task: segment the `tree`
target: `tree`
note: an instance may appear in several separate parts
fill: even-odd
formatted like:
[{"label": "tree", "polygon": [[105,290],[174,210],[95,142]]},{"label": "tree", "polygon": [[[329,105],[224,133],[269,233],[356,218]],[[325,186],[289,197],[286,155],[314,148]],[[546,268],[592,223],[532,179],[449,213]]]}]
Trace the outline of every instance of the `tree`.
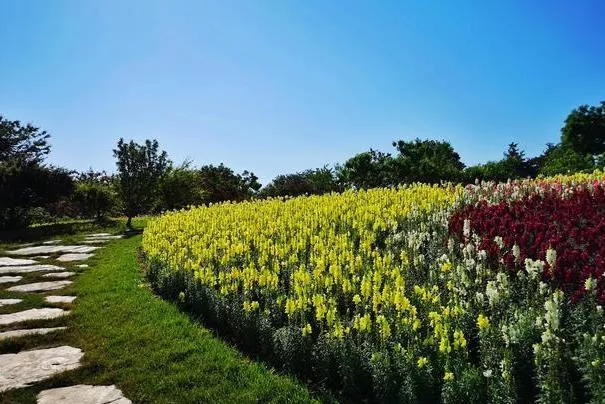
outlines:
[{"label": "tree", "polygon": [[200,186],[203,192],[203,197],[204,203],[215,203],[229,200],[234,201],[240,201],[251,197],[262,187],[258,181],[258,177],[252,172],[245,171],[241,174],[234,173],[233,170],[221,164],[217,166],[211,165],[202,166],[199,170],[199,178]]},{"label": "tree", "polygon": [[171,168],[162,179],[160,183],[157,204],[155,210],[157,211],[181,209],[193,205],[199,205],[204,203],[204,192],[200,184],[200,179],[199,172],[190,167],[191,163],[186,161],[177,167]]},{"label": "tree", "polygon": [[292,174],[280,175],[274,178],[272,182],[262,189],[261,194],[264,196],[276,197],[285,196],[293,196],[319,194],[323,194],[335,191],[339,191],[340,189],[335,173],[331,168],[324,166],[323,168],[311,169]]},{"label": "tree", "polygon": [[148,212],[152,207],[158,192],[158,186],[162,178],[170,166],[166,151],[160,151],[158,140],[146,140],[144,145],[140,145],[131,140],[128,144],[120,137],[117,148],[113,150],[118,170],[118,194],[122,202],[124,213],[127,217],[127,227],[132,228],[132,218],[139,214]]},{"label": "tree", "polygon": [[550,176],[560,174],[566,174],[584,171],[589,171],[595,168],[592,155],[582,155],[570,146],[566,144],[559,144],[554,146],[553,145],[547,146],[547,150],[543,153],[539,174],[546,176]]},{"label": "tree", "polygon": [[48,143],[49,134],[30,124],[23,125],[18,121],[9,121],[0,115],[0,229],[12,229],[26,227],[30,222],[30,212],[35,208],[43,208],[47,205],[56,201],[61,197],[70,193],[73,187],[73,182],[68,171],[57,167],[47,166],[43,164],[44,157],[49,153],[50,147]]},{"label": "tree", "polygon": [[25,163],[32,163],[41,164],[44,158],[50,151],[48,140],[50,136],[46,131],[42,131],[38,128],[30,124],[23,126],[20,121],[9,121],[0,114],[0,162],[5,162],[9,160],[19,160]]},{"label": "tree", "polygon": [[73,195],[73,199],[77,204],[82,215],[88,217],[93,217],[99,222],[108,213],[112,211],[116,206],[116,201],[117,197],[110,177],[104,172],[95,172],[91,170],[87,172],[81,173],[78,177]]},{"label": "tree", "polygon": [[393,146],[397,149],[399,153],[394,162],[395,168],[393,171],[396,183],[410,183],[414,182],[431,183],[438,183],[442,181],[459,181],[462,177],[462,172],[464,165],[450,143],[446,141],[426,140],[415,139],[414,141],[405,141],[401,140],[393,142]]},{"label": "tree", "polygon": [[595,106],[583,105],[574,110],[567,116],[564,126],[561,130],[561,141],[562,145],[574,151],[581,156],[589,155],[593,156],[605,153],[605,101],[601,101],[600,105]]},{"label": "tree", "polygon": [[343,185],[363,189],[379,187],[385,187],[393,185],[393,157],[389,154],[371,149],[367,152],[359,153],[345,162],[343,165],[336,168],[336,175],[338,179]]}]

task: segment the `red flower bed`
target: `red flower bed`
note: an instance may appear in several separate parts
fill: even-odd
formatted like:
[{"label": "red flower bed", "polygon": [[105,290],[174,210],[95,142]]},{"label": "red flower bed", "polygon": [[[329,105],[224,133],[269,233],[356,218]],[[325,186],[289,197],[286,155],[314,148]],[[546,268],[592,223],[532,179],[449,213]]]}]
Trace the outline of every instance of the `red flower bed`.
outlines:
[{"label": "red flower bed", "polygon": [[[484,201],[461,209],[454,213],[449,222],[450,233],[463,238],[464,220],[469,219],[471,231],[481,237],[480,248],[486,250],[489,258],[494,264],[501,263],[512,271],[524,269],[524,260],[528,258],[546,261],[546,253],[549,248],[556,250],[556,261],[553,269],[545,264],[543,277],[550,280],[577,299],[584,293],[584,281],[591,276],[597,281],[597,291],[600,301],[605,302],[605,284],[603,274],[605,270],[605,190],[601,184],[592,184],[586,187],[576,190],[564,199],[557,190],[549,190],[542,195],[534,194],[519,200],[505,201],[491,205]],[[516,243],[520,248],[519,259],[515,259],[512,250]],[[504,246],[501,250],[494,241],[497,236],[502,237]]]}]

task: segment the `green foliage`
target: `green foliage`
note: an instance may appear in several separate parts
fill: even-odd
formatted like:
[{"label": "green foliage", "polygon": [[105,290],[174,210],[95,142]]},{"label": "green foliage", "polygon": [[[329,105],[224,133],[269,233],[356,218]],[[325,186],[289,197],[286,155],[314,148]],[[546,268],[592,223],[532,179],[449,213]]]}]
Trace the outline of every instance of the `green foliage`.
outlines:
[{"label": "green foliage", "polygon": [[370,151],[358,154],[348,160],[341,166],[337,168],[337,176],[340,182],[346,186],[361,189],[380,187],[384,187],[393,185],[392,171],[393,167],[393,159],[390,154],[370,149]]},{"label": "green foliage", "polygon": [[523,151],[519,150],[518,144],[513,142],[509,144],[508,148],[504,155],[503,159],[495,162],[491,161],[486,163],[468,167],[464,169],[464,180],[470,184],[476,180],[483,181],[488,181],[505,182],[509,180],[535,176],[535,170],[534,166],[535,162],[527,160]]},{"label": "green foliage", "polygon": [[446,141],[426,140],[415,139],[414,141],[406,141],[400,140],[392,143],[399,153],[394,162],[394,177],[397,183],[411,183],[415,182],[430,183],[438,183],[444,181],[459,181],[462,176],[462,172],[464,165],[460,160],[460,156],[454,150],[450,143]]},{"label": "green foliage", "polygon": [[170,168],[166,174],[162,179],[159,186],[158,197],[156,208],[157,211],[181,209],[193,205],[199,205],[204,203],[204,192],[200,186],[199,173],[190,167],[190,162],[185,162],[177,167]]},{"label": "green foliage", "polygon": [[595,168],[592,157],[589,155],[584,156],[580,154],[571,147],[565,144],[560,144],[555,146],[549,146],[544,153],[543,161],[539,170],[539,174],[546,176],[579,172],[584,171],[590,171]]},{"label": "green foliage", "polygon": [[601,101],[600,105],[595,106],[583,105],[573,110],[568,116],[562,129],[561,143],[570,148],[581,156],[588,155],[596,155],[605,153],[605,101]]},{"label": "green foliage", "polygon": [[99,220],[103,218],[115,208],[117,203],[117,196],[110,178],[103,173],[97,173],[90,171],[80,176],[80,178],[76,185],[73,195],[74,201],[78,204],[81,215]]},{"label": "green foliage", "polygon": [[202,166],[198,171],[199,185],[202,190],[204,203],[215,203],[229,200],[234,201],[239,201],[247,199],[254,195],[261,187],[255,174],[251,172],[245,171],[241,174],[234,173],[233,170],[221,164],[217,166],[211,165]]},{"label": "green foliage", "polygon": [[279,175],[261,191],[261,196],[275,197],[307,195],[318,194],[318,195],[340,190],[340,188],[335,172],[330,168],[326,166],[320,168],[312,169],[293,174]]},{"label": "green foliage", "polygon": [[156,199],[161,180],[170,166],[166,151],[159,151],[159,143],[155,140],[146,140],[144,145],[140,145],[131,140],[128,144],[121,137],[113,152],[117,159],[118,177],[118,194],[121,200],[124,213],[128,219],[127,224],[130,228],[132,218],[139,214],[148,212],[152,207]]},{"label": "green foliage", "polygon": [[50,151],[50,147],[48,143],[49,136],[46,131],[42,131],[38,128],[30,124],[22,125],[20,121],[9,121],[0,114],[0,162],[4,162],[10,160],[19,160],[28,163],[35,163],[40,164],[44,158]]}]

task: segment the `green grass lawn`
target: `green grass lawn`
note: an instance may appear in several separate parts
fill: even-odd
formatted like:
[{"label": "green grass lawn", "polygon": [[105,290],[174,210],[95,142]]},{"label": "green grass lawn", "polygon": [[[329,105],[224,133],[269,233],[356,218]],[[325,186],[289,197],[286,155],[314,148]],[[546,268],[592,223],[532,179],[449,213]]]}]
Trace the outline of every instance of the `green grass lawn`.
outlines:
[{"label": "green grass lawn", "polygon": [[[47,335],[0,343],[0,353],[17,352],[22,349],[68,344],[84,350],[84,367],[27,388],[13,391],[0,397],[0,403],[24,403],[35,402],[35,396],[43,389],[79,383],[94,384],[116,384],[132,402],[149,403],[189,403],[306,402],[313,401],[307,389],[293,379],[277,374],[265,366],[249,360],[235,349],[226,345],[171,304],[155,296],[148,287],[137,263],[137,252],[141,239],[140,234],[128,238],[110,242],[87,263],[91,265],[76,278],[74,284],[59,293],[64,294],[74,293],[78,297],[71,317],[43,323],[52,326],[68,325],[68,331],[56,336]],[[33,297],[22,303],[22,309],[41,306],[40,299]],[[0,296],[5,297],[6,292],[0,292]]]}]

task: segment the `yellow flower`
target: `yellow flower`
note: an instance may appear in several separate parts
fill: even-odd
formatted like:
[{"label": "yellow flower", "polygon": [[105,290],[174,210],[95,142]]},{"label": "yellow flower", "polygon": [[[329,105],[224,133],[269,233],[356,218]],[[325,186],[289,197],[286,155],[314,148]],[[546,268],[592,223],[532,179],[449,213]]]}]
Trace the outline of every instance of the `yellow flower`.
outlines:
[{"label": "yellow flower", "polygon": [[447,371],[444,375],[443,380],[447,382],[449,381],[453,381],[454,379],[454,374],[452,372]]},{"label": "yellow flower", "polygon": [[303,327],[302,328],[302,335],[305,336],[310,335],[312,332],[312,328],[310,324],[308,323]]},{"label": "yellow flower", "polygon": [[478,327],[480,331],[482,331],[486,330],[489,326],[489,321],[488,317],[483,314],[479,314],[476,322]]},{"label": "yellow flower", "polygon": [[417,366],[420,370],[421,369],[426,365],[428,364],[428,359],[425,357],[419,357],[417,361]]}]

